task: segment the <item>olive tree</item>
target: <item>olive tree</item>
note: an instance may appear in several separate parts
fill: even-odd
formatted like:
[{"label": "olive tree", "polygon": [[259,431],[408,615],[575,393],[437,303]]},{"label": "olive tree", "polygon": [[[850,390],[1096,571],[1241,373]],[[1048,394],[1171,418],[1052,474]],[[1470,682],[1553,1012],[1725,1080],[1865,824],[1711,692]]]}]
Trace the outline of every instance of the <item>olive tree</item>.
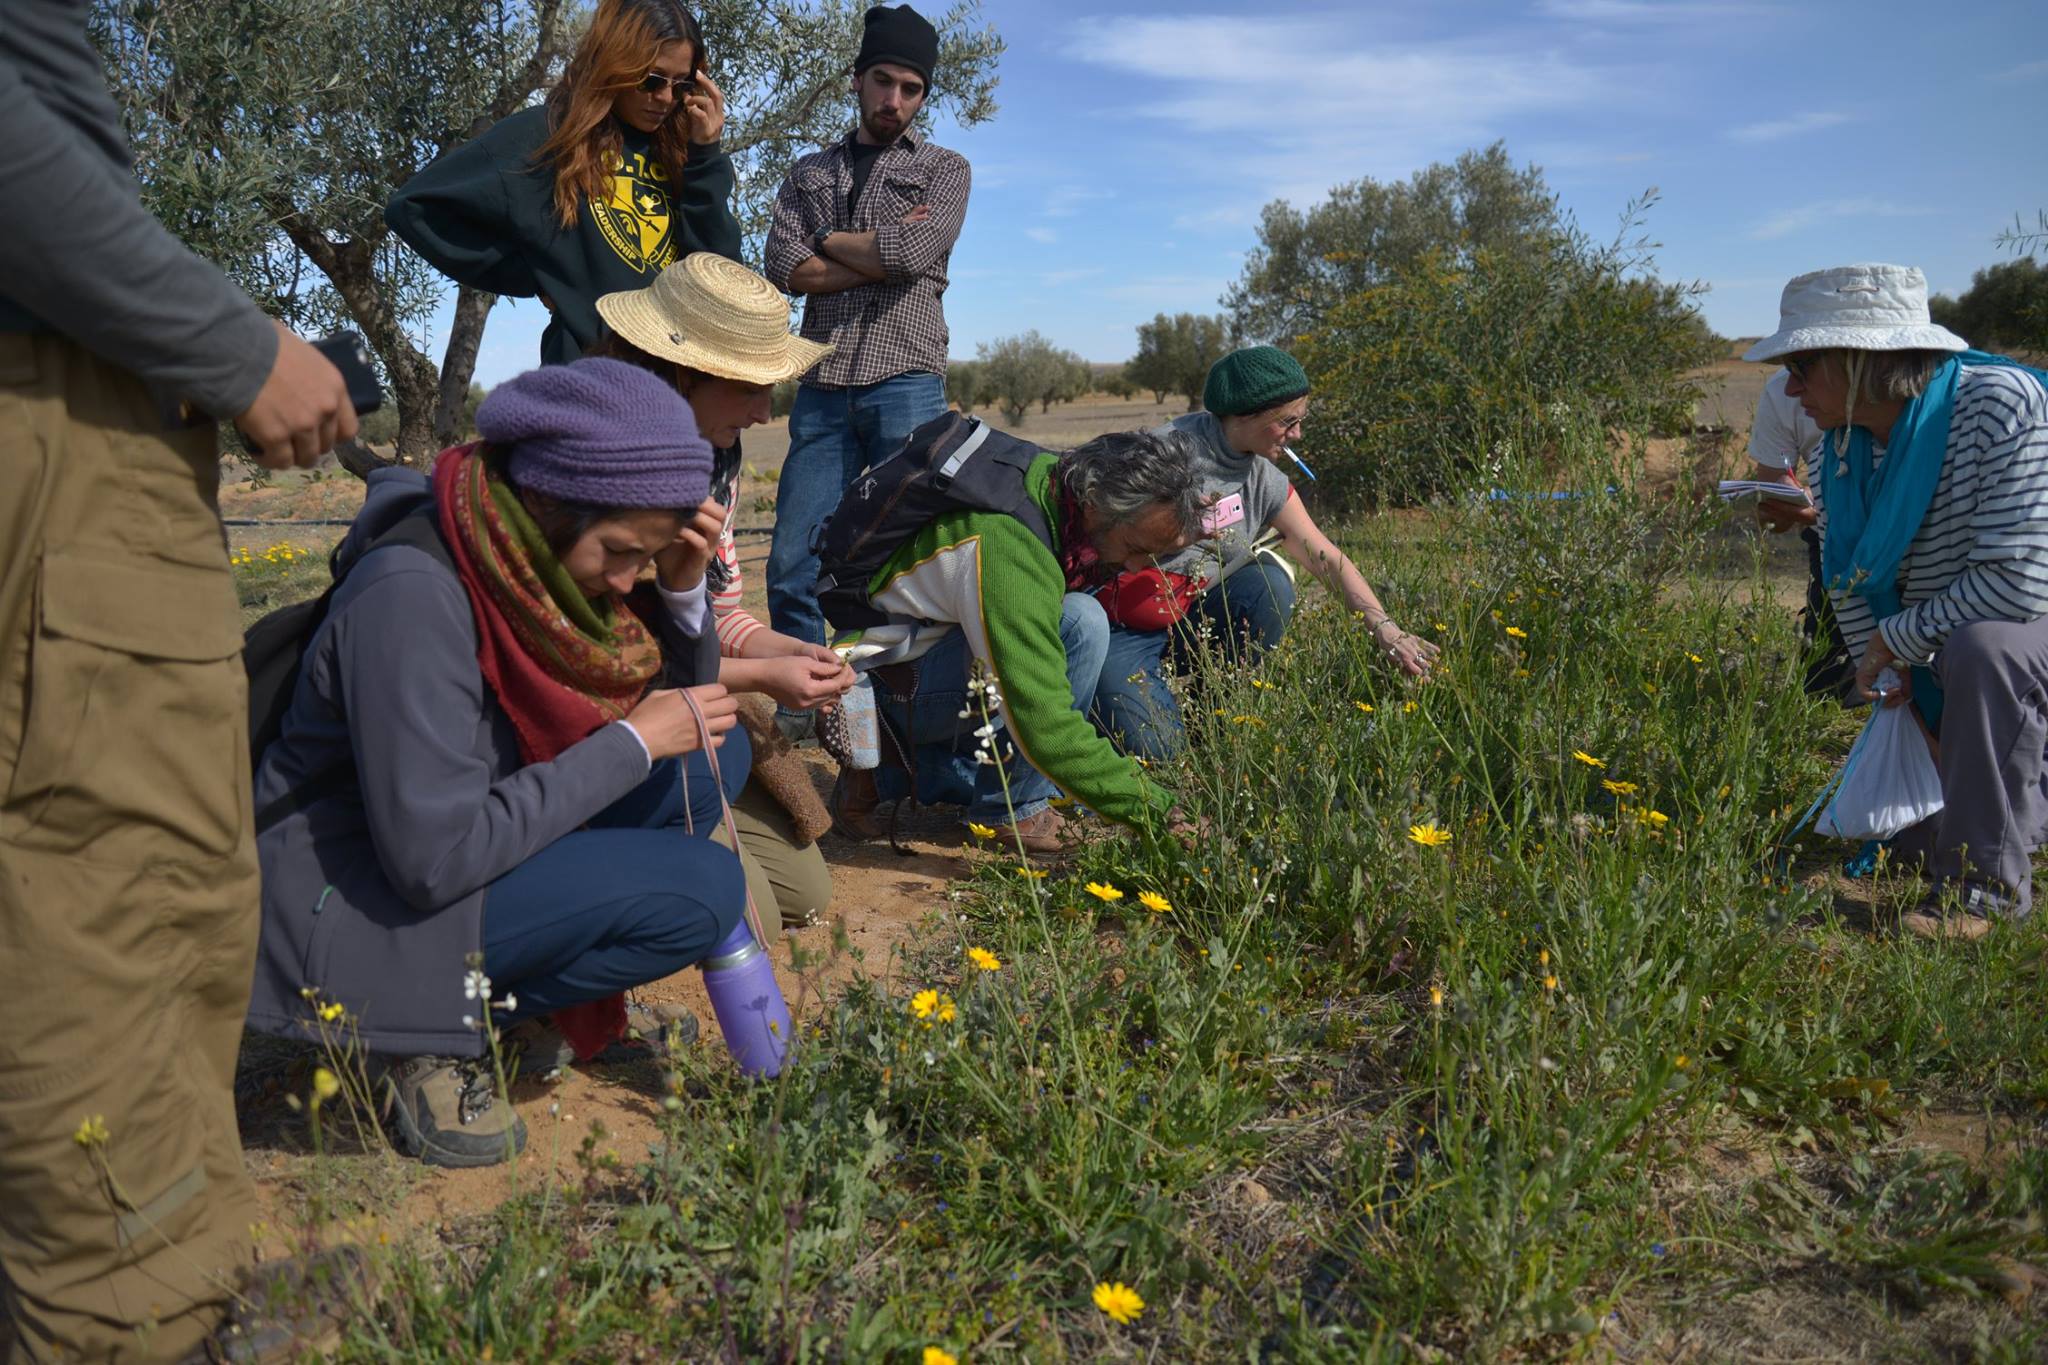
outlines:
[{"label": "olive tree", "polygon": [[[219,264],[267,310],[302,331],[352,327],[368,339],[395,398],[399,457],[418,461],[457,436],[493,296],[457,289],[448,337],[439,362],[425,350],[424,327],[452,286],[389,232],[382,210],[391,193],[436,157],[536,99],[559,72],[590,12],[579,0],[93,0],[90,22],[126,124],[147,205],[190,247]],[[776,187],[790,160],[851,127],[852,105],[846,75],[858,44],[863,5],[857,0],[710,0],[698,7],[712,70],[729,97],[725,147],[734,159],[738,185],[734,207],[757,261]],[[960,0],[938,20],[943,46],[932,98],[935,111],[969,124],[991,117],[1000,36],[979,21],[976,0]]]}]

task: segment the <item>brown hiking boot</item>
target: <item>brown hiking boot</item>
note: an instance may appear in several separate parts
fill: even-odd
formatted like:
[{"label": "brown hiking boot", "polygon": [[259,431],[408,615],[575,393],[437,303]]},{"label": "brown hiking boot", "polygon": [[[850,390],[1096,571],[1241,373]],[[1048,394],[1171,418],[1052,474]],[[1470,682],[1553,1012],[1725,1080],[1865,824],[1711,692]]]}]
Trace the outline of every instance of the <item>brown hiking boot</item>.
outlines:
[{"label": "brown hiking boot", "polygon": [[887,834],[876,814],[881,801],[875,779],[874,770],[846,768],[839,773],[828,802],[833,831],[845,838],[862,841],[882,839]]},{"label": "brown hiking boot", "polygon": [[228,1317],[210,1338],[185,1358],[184,1365],[260,1365],[304,1359],[336,1349],[349,1317],[369,1309],[369,1289],[361,1253],[352,1246],[339,1246],[308,1256],[257,1265],[246,1272]]},{"label": "brown hiking boot", "polygon": [[[588,1064],[622,1064],[644,1059],[661,1060],[667,1056],[668,1039],[672,1028],[681,1047],[695,1043],[700,1029],[698,1020],[685,1006],[631,1001],[626,1006],[627,1034],[593,1057]],[[520,1022],[506,1031],[502,1046],[508,1076],[550,1081],[576,1062],[574,1048],[547,1015]]]},{"label": "brown hiking boot", "polygon": [[1055,809],[1048,807],[1016,823],[996,826],[994,837],[988,841],[994,847],[1009,849],[1022,848],[1026,855],[1045,857],[1057,856],[1068,850],[1067,823]]},{"label": "brown hiking boot", "polygon": [[1927,940],[1974,941],[1987,935],[1992,928],[1991,913],[2011,913],[2013,902],[1982,884],[1954,881],[1927,894],[1908,912],[1901,917],[1901,928],[1910,935]]},{"label": "brown hiking boot", "polygon": [[527,1129],[509,1103],[499,1103],[493,1066],[489,1056],[468,1058],[419,1056],[387,1060],[380,1080],[385,1108],[399,1149],[427,1164],[446,1167],[476,1167],[502,1163],[524,1149]]}]

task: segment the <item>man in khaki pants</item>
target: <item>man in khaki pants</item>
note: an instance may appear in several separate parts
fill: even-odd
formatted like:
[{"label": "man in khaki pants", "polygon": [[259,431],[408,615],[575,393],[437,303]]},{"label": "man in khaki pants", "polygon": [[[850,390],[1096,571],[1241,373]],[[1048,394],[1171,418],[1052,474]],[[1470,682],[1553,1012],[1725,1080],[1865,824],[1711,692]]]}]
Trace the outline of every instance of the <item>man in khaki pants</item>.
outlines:
[{"label": "man in khaki pants", "polygon": [[213,267],[188,252],[141,208],[102,70],[84,35],[86,0],[9,0],[0,21],[0,974],[0,1360],[174,1361],[211,1335],[249,1253],[253,1202],[239,1147],[230,1089],[257,945],[258,907],[237,605],[216,508],[218,465],[209,418],[234,419],[273,468],[308,463],[356,428],[341,375],[315,350],[266,318]]}]

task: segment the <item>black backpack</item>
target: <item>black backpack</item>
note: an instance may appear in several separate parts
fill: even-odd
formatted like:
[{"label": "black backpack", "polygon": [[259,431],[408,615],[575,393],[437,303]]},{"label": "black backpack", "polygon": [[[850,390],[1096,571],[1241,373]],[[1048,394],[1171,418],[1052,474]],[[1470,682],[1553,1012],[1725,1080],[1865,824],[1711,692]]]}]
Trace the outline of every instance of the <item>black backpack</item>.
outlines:
[{"label": "black backpack", "polygon": [[1055,540],[1043,514],[1026,492],[1025,473],[1042,452],[1037,445],[951,411],[916,428],[900,449],[858,477],[814,535],[812,547],[819,557],[817,596],[822,613],[838,631],[860,630],[888,623],[891,617],[873,605],[869,592],[871,582],[890,556],[938,515],[959,509],[1013,515],[1051,550]]},{"label": "black backpack", "polygon": [[[242,656],[248,683],[249,733],[252,770],[260,763],[265,749],[278,738],[301,671],[304,653],[328,614],[334,594],[346,575],[333,573],[333,557],[329,557],[332,582],[318,597],[277,609],[263,616],[245,632]],[[354,562],[358,566],[369,554],[388,545],[407,545],[426,552],[454,572],[454,561],[439,532],[434,505],[430,502],[402,517],[375,540]],[[318,798],[329,783],[316,781],[258,813],[256,823],[259,830]]]}]

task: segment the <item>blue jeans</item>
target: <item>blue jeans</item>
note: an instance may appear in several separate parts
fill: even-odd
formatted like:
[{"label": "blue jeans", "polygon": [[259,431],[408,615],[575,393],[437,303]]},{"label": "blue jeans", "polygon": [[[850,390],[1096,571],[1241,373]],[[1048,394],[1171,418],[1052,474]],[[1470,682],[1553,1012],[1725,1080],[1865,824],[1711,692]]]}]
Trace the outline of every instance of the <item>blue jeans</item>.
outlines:
[{"label": "blue jeans", "polygon": [[[484,969],[497,993],[516,994],[518,1008],[498,1020],[504,1024],[614,994],[673,974],[705,958],[732,930],[745,910],[745,881],[737,855],[710,840],[720,815],[717,789],[701,753],[661,760],[640,785],[577,830],[548,845],[490,885],[484,901]],[[723,778],[734,794],[746,781],[750,754],[743,731],[735,728],[719,754]],[[696,833],[686,833],[686,809]]]},{"label": "blue jeans", "polygon": [[1202,595],[1179,626],[1145,632],[1112,625],[1102,679],[1096,694],[1093,718],[1100,729],[1129,754],[1151,761],[1171,760],[1184,747],[1184,730],[1177,702],[1166,686],[1163,676],[1196,646],[1193,636],[1205,623],[1217,638],[1224,658],[1234,664],[1250,663],[1282,638],[1295,603],[1296,592],[1284,569],[1263,554]]},{"label": "blue jeans", "polygon": [[[916,695],[907,702],[877,688],[878,707],[898,738],[913,743],[919,802],[965,805],[966,819],[993,826],[1026,819],[1044,810],[1059,788],[1016,753],[998,764],[977,764],[973,755],[979,743],[973,732],[984,723],[968,689],[970,656],[964,632],[956,629],[917,661]],[[1090,596],[1071,592],[1063,598],[1059,630],[1075,709],[1086,713],[1094,698],[1109,641],[1109,624],[1101,606]],[[886,765],[877,772],[877,790],[884,799],[899,799],[908,793],[909,777],[900,769]],[[996,753],[1001,756],[1013,748],[1005,730],[995,736]]]},{"label": "blue jeans", "polygon": [[779,479],[773,536],[766,571],[770,624],[775,631],[812,643],[827,643],[827,627],[816,599],[818,561],[811,544],[818,527],[836,507],[845,489],[864,471],[894,452],[915,428],[947,411],[943,377],[930,373],[910,373],[869,385],[838,389],[800,385],[789,419],[789,448]]}]

